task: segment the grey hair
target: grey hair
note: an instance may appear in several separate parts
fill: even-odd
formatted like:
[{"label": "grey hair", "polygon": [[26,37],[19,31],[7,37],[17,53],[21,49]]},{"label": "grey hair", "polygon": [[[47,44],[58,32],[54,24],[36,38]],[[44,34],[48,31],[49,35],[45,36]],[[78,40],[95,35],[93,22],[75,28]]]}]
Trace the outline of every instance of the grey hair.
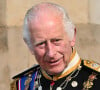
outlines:
[{"label": "grey hair", "polygon": [[[28,10],[25,16],[24,21],[23,30],[24,28],[23,33],[23,38],[27,44],[30,49],[33,49],[31,39],[31,35],[29,29],[29,23],[28,22],[33,19],[36,15],[35,16],[36,12],[36,9],[39,10],[39,7],[38,6],[42,4],[40,3],[40,4],[34,6],[30,9]],[[49,7],[54,7],[55,10],[60,12],[61,14],[62,12],[63,17],[62,15],[63,19],[63,23],[65,28],[65,30],[70,39],[71,40],[72,40],[74,36],[74,32],[75,26],[74,25],[69,18],[67,13],[66,10],[63,10],[65,9],[60,6],[56,4],[50,3],[44,2],[46,3],[42,3],[43,4],[49,6],[47,7],[51,6]]]}]

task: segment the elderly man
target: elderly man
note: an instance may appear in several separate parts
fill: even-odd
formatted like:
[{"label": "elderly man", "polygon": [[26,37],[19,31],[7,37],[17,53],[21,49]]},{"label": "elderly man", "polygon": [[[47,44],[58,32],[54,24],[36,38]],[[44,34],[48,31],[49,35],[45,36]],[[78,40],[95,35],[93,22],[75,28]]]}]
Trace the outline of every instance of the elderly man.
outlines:
[{"label": "elderly man", "polygon": [[29,48],[29,49],[31,52],[35,57],[39,65],[37,65],[13,77],[14,81],[12,84],[12,90],[99,90],[100,88],[100,84],[99,86],[100,80],[100,65],[92,61],[88,60],[82,60],[74,48],[76,37],[76,30],[74,24],[72,23],[64,9],[58,5],[56,5],[52,3],[40,3],[40,4],[33,6],[26,14],[24,22],[24,29],[23,34],[24,40]]}]

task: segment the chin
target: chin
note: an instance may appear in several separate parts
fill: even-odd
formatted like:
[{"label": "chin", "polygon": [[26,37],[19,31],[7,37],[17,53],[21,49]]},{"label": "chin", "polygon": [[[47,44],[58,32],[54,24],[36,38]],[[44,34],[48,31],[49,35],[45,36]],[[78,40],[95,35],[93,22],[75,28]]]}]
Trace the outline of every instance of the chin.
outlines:
[{"label": "chin", "polygon": [[60,69],[59,68],[54,70],[50,70],[49,69],[48,74],[53,75],[57,75],[61,74],[64,70],[64,68]]},{"label": "chin", "polygon": [[51,75],[58,75],[62,73],[63,72],[51,72],[47,74]]}]

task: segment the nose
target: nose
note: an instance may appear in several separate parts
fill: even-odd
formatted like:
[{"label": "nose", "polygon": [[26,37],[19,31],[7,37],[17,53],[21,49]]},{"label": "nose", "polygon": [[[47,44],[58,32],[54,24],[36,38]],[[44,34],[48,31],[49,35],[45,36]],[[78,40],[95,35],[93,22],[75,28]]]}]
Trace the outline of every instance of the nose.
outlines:
[{"label": "nose", "polygon": [[46,50],[47,48],[47,53],[46,53],[49,58],[54,58],[54,57],[56,54],[56,49],[54,45],[50,42],[48,42],[47,46]]}]

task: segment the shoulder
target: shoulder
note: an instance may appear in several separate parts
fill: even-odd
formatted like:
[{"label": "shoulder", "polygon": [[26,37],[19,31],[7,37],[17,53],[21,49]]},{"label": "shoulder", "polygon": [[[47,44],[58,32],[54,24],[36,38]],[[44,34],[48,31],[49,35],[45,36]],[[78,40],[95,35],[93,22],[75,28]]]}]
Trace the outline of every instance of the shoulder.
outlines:
[{"label": "shoulder", "polygon": [[29,68],[18,74],[11,78],[13,79],[13,80],[11,84],[10,83],[10,87],[11,89],[9,90],[18,90],[16,89],[18,85],[17,86],[17,82],[20,81],[18,80],[24,77],[26,77],[26,80],[28,76],[29,78],[29,75],[34,73],[41,68],[40,67],[39,65],[34,65],[33,67]]},{"label": "shoulder", "polygon": [[100,75],[100,64],[92,60],[83,60],[83,65],[87,68],[93,70],[95,72],[99,73]]},{"label": "shoulder", "polygon": [[26,76],[38,70],[40,67],[39,65],[35,65],[33,66],[30,68],[29,68],[18,74],[11,78],[13,79],[20,78],[18,77]]},{"label": "shoulder", "polygon": [[83,84],[84,88],[84,89],[88,90],[89,89],[90,90],[91,87],[91,90],[98,90],[99,87],[100,89],[100,83],[99,85],[100,81],[100,64],[92,60],[84,60],[82,61],[84,69],[84,70],[86,73],[82,75],[86,76],[87,79],[85,80]]}]

